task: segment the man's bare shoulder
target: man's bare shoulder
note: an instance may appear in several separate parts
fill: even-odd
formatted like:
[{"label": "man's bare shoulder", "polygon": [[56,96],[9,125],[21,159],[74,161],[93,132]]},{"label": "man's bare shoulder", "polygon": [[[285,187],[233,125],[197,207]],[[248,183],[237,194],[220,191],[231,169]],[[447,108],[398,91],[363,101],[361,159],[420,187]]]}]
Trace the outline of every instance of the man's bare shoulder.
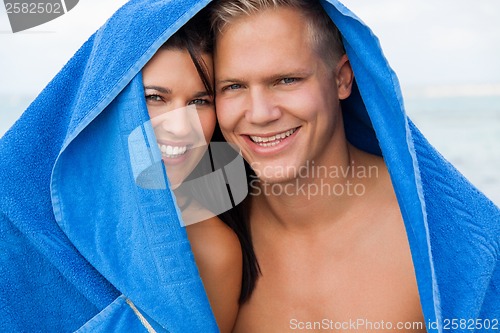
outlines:
[{"label": "man's bare shoulder", "polygon": [[[355,161],[352,166],[358,171],[353,173],[356,177],[355,181],[364,185],[364,192],[357,197],[355,208],[359,210],[361,207],[368,206],[366,212],[367,216],[372,215],[386,214],[390,212],[395,214],[389,216],[397,223],[403,222],[399,214],[399,207],[388,169],[383,158],[379,156],[375,155],[353,148],[352,150],[355,157]],[[390,220],[388,215],[385,220]]]}]

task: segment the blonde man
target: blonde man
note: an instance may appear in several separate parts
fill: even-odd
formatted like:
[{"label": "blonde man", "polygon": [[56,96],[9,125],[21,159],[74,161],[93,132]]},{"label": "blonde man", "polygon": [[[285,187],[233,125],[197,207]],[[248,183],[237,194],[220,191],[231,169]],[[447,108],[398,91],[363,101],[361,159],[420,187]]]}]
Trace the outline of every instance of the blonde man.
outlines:
[{"label": "blonde man", "polygon": [[[251,184],[252,192],[245,205],[256,255],[261,271],[251,297],[240,309],[234,332],[285,332],[291,329],[334,329],[334,323],[345,323],[361,320],[376,322],[422,322],[423,318],[409,246],[403,222],[384,159],[353,147],[346,138],[340,101],[350,97],[354,76],[337,29],[318,2],[297,0],[224,0],[215,3],[212,9],[216,41],[215,45],[216,107],[219,124],[227,141],[236,144],[255,173]],[[375,171],[370,177],[360,177],[356,172],[345,172],[355,167]],[[333,169],[345,171],[336,173],[320,172]],[[359,327],[359,331],[373,331],[368,327]]]}]

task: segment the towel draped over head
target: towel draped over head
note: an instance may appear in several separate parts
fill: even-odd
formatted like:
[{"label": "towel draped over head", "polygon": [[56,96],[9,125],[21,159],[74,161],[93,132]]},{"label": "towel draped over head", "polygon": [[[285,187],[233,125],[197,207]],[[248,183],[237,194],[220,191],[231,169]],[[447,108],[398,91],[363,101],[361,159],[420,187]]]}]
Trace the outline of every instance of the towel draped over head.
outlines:
[{"label": "towel draped over head", "polygon": [[[162,163],[145,105],[141,69],[168,38],[206,5],[209,0],[131,0],[120,9],[88,40],[34,101],[19,120],[0,141],[0,330],[4,331],[157,332],[218,332],[169,183],[160,167],[153,171],[159,186],[155,189],[138,186],[137,175],[143,166]],[[426,322],[448,319],[500,319],[500,211],[453,168],[426,140],[406,115],[397,77],[385,59],[377,39],[366,25],[337,0],[323,0],[322,5],[340,30],[356,78],[353,94],[342,103],[348,140],[361,149],[383,156],[388,167],[405,224],[415,269],[421,302]],[[435,325],[428,332],[443,331]]]}]

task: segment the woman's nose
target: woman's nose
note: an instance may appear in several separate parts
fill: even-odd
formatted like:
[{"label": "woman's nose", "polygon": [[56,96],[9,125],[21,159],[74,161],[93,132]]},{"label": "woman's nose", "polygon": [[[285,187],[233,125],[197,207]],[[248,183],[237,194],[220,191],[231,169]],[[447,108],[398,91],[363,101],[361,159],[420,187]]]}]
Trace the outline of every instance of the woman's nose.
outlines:
[{"label": "woman's nose", "polygon": [[175,138],[184,138],[192,135],[194,130],[193,123],[196,119],[193,118],[193,112],[197,113],[194,106],[183,106],[170,110],[159,116],[160,118],[156,130],[160,130],[167,133]]}]

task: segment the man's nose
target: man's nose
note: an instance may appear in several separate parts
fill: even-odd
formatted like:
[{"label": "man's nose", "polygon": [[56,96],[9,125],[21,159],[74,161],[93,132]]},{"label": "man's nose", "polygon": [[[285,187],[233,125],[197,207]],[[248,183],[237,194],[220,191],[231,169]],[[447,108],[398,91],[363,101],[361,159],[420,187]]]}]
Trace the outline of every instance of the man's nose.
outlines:
[{"label": "man's nose", "polygon": [[264,88],[256,88],[251,90],[246,113],[245,112],[245,117],[248,122],[261,125],[264,125],[280,118],[281,114],[280,108],[276,104],[273,98],[272,93]]}]

